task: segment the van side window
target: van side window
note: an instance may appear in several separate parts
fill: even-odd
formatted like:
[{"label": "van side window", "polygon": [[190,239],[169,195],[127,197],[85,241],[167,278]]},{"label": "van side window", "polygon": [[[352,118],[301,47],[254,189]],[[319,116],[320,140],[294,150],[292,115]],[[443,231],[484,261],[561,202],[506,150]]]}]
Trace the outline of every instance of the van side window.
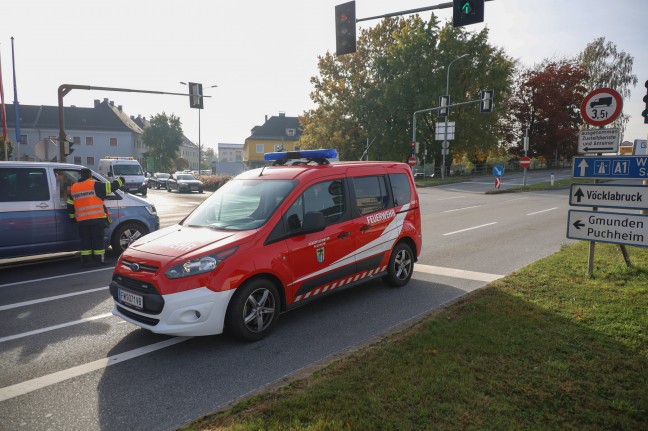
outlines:
[{"label": "van side window", "polygon": [[68,197],[71,193],[70,188],[77,181],[80,176],[80,172],[78,170],[74,170],[54,169],[55,176],[56,180],[56,192],[59,198],[59,204],[65,207]]},{"label": "van side window", "polygon": [[45,201],[50,199],[50,193],[45,169],[41,168],[0,168],[0,202],[37,201]]},{"label": "van side window", "polygon": [[353,178],[353,183],[356,201],[356,206],[361,216],[388,208],[389,204],[389,199],[384,176],[370,176],[368,177],[359,177]]},{"label": "van side window", "polygon": [[390,174],[389,179],[391,184],[394,201],[394,206],[401,206],[409,203],[411,195],[411,188],[409,180],[407,174]]},{"label": "van side window", "polygon": [[304,214],[308,212],[322,212],[327,225],[332,225],[342,220],[346,212],[346,201],[345,190],[343,180],[333,180],[319,183],[308,188],[303,194],[298,197],[288,210],[284,218],[287,232],[293,232],[301,228],[304,218]]}]

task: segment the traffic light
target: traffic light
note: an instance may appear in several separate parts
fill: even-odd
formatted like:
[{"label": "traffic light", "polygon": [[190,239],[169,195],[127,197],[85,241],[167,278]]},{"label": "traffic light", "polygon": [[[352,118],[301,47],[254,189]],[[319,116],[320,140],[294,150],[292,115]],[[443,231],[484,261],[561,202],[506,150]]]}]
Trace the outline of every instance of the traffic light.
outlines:
[{"label": "traffic light", "polygon": [[335,18],[336,40],[336,56],[352,53],[356,52],[356,24],[355,1],[350,2],[335,6]]},{"label": "traffic light", "polygon": [[417,143],[413,141],[412,143],[411,141],[411,155],[414,156],[416,155],[416,149]]},{"label": "traffic light", "polygon": [[188,85],[189,87],[190,105],[191,108],[203,109],[203,101],[202,84],[189,82]]},{"label": "traffic light", "polygon": [[68,156],[74,152],[74,149],[72,148],[74,144],[74,140],[68,137],[63,143],[64,147],[64,155],[67,156]]},{"label": "traffic light", "polygon": [[484,20],[484,0],[453,0],[453,27],[459,27],[471,24],[483,22]]},{"label": "traffic light", "polygon": [[494,98],[494,92],[493,88],[488,90],[482,90],[481,95],[480,112],[484,113],[488,113],[492,112],[493,108]]},{"label": "traffic light", "polygon": [[644,124],[648,124],[648,79],[645,83],[646,91],[646,95],[642,98],[645,103],[645,108],[642,112],[642,116],[644,121]]},{"label": "traffic light", "polygon": [[[439,96],[439,106],[442,107],[448,106],[450,103],[450,98],[449,94],[444,96]],[[441,117],[444,117],[448,115],[448,108],[443,108],[438,111],[438,115]]]}]

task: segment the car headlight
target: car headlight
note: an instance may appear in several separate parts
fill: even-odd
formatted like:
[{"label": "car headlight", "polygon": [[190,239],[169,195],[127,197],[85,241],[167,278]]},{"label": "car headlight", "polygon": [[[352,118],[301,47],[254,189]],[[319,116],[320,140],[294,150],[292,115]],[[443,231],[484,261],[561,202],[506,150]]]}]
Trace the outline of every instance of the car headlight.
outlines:
[{"label": "car headlight", "polygon": [[180,264],[173,266],[166,271],[165,274],[168,278],[173,279],[181,278],[200,274],[212,271],[217,268],[220,263],[225,259],[230,256],[236,251],[238,247],[234,247],[214,254],[205,256],[195,259],[188,260]]},{"label": "car headlight", "polygon": [[154,205],[150,205],[145,207],[148,212],[152,215],[156,215],[157,214],[156,209]]}]

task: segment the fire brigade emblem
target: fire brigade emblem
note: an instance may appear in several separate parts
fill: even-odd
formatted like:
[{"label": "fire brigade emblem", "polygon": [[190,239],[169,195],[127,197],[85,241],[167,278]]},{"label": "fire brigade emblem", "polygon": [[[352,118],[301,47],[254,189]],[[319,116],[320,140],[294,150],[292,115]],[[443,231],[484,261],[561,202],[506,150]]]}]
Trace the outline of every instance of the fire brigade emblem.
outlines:
[{"label": "fire brigade emblem", "polygon": [[318,263],[323,263],[324,259],[325,250],[324,247],[322,247],[316,249],[316,255]]}]

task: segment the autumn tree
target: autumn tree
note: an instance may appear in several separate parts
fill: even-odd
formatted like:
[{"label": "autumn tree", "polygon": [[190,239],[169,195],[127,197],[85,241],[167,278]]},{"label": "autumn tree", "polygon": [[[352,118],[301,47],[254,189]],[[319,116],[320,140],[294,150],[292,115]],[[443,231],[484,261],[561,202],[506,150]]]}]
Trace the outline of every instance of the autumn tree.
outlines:
[{"label": "autumn tree", "polygon": [[[599,37],[587,45],[583,52],[578,55],[576,60],[581,67],[588,73],[589,77],[586,82],[586,88],[590,91],[600,88],[610,88],[618,91],[625,100],[629,99],[631,94],[630,86],[636,86],[638,82],[637,76],[632,73],[634,58],[623,51],[619,51],[616,45],[609,41],[607,43],[604,37]],[[622,114],[612,125],[614,127],[619,127],[624,130],[629,120],[630,116],[626,114]]]},{"label": "autumn tree", "polygon": [[511,152],[518,155],[523,155],[523,137],[527,126],[530,131],[530,140],[529,155],[533,157],[541,157],[548,161],[568,158],[576,154],[579,131],[582,124],[580,113],[580,105],[587,91],[585,86],[588,78],[586,71],[573,61],[565,60],[546,60],[541,64],[520,74],[517,85],[517,90],[510,103],[510,116],[514,139],[519,144],[511,148]]},{"label": "autumn tree", "polygon": [[147,149],[146,156],[153,158],[161,171],[170,171],[176,166],[175,162],[178,156],[180,146],[183,140],[183,134],[180,119],[172,114],[168,116],[163,112],[152,117],[149,123],[144,129],[142,139]]},{"label": "autumn tree", "polygon": [[[342,159],[357,160],[364,151],[367,139],[373,143],[370,153],[372,159],[404,161],[409,156],[414,111],[438,106],[438,98],[445,93],[447,65],[458,56],[469,52],[470,57],[453,66],[450,91],[454,102],[460,102],[478,99],[482,88],[495,88],[497,97],[506,100],[512,82],[513,62],[500,51],[488,45],[488,30],[473,34],[447,24],[442,29],[433,13],[427,23],[419,17],[385,19],[375,27],[360,31],[356,53],[338,57],[328,53],[318,58],[319,75],[310,79],[315,88],[310,96],[317,106],[300,118],[303,131],[301,141],[306,148],[336,147]],[[457,121],[457,134],[452,146],[456,153],[487,152],[499,144],[498,126],[499,114],[479,115],[478,104],[452,111],[453,121]],[[417,118],[417,140],[421,143],[419,156],[423,156],[425,147],[429,150],[428,162],[438,159],[441,153],[441,142],[434,140],[436,115],[428,114]]]}]

